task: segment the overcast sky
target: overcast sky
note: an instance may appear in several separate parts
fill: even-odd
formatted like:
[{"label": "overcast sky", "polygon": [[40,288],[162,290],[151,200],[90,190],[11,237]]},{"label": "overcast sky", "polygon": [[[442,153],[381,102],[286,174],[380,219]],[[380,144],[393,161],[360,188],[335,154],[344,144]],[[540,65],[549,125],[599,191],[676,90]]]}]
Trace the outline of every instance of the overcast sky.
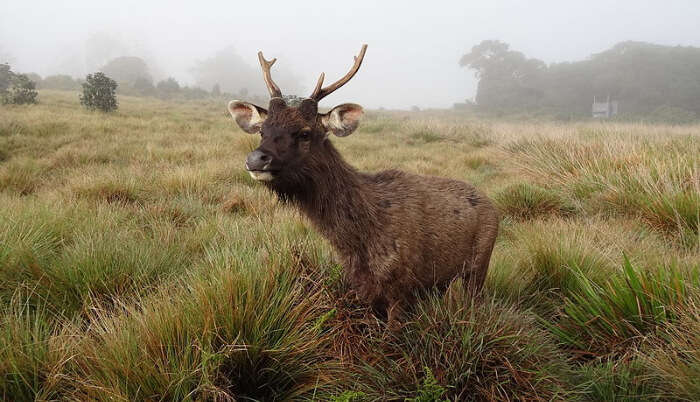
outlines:
[{"label": "overcast sky", "polygon": [[124,44],[125,55],[147,57],[157,75],[173,76],[186,85],[194,80],[188,71],[195,63],[228,46],[233,46],[250,65],[257,67],[257,50],[263,50],[268,58],[278,57],[277,66],[284,64],[296,73],[309,93],[321,71],[325,71],[328,83],[346,73],[362,43],[369,45],[363,66],[352,82],[323,101],[325,105],[353,101],[371,108],[446,107],[474,96],[476,83],[472,72],[458,66],[459,57],[484,39],[500,39],[528,56],[552,62],[581,60],[625,40],[645,41],[667,45],[700,46],[700,0],[590,0],[566,1],[560,0],[404,1],[256,1],[159,1],[103,0],[65,1],[0,0],[0,56],[9,55],[16,71],[38,73],[43,76],[60,72],[85,73],[85,42],[91,35],[100,34],[112,37]]}]

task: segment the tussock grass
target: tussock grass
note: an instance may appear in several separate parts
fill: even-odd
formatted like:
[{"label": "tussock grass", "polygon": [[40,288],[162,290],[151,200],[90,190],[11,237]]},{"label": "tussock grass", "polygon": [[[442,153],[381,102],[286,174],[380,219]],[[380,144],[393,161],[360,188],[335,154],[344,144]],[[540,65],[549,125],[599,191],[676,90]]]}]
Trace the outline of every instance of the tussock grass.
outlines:
[{"label": "tussock grass", "polygon": [[698,230],[700,130],[695,126],[494,121],[437,111],[415,113],[370,111],[355,135],[333,140],[348,161],[362,170],[397,168],[420,174],[445,176],[471,182],[496,200],[504,215],[482,301],[467,299],[457,281],[444,296],[427,291],[405,314],[405,326],[394,333],[362,303],[352,298],[331,248],[296,211],[276,200],[243,170],[244,156],[258,145],[259,136],[243,134],[231,120],[221,101],[165,102],[153,99],[121,97],[119,112],[107,115],[80,109],[76,93],[42,91],[39,106],[0,107],[0,400],[504,400],[513,399],[648,400],[698,400]]},{"label": "tussock grass", "polygon": [[500,209],[507,215],[517,219],[530,219],[544,215],[557,215],[566,216],[574,214],[577,208],[558,194],[540,187],[522,183],[518,183],[510,186],[495,195],[495,200]]},{"label": "tussock grass", "polygon": [[459,284],[455,283],[445,297],[430,296],[418,304],[405,325],[397,334],[377,335],[368,355],[364,357],[354,382],[359,385],[355,390],[363,393],[368,400],[416,398],[429,394],[450,400],[505,400],[513,398],[536,399],[548,399],[562,397],[566,366],[551,336],[537,326],[533,315],[492,301],[472,302]]},{"label": "tussock grass", "polygon": [[698,267],[689,272],[674,266],[663,267],[653,271],[639,271],[625,258],[622,274],[614,276],[603,284],[597,284],[586,278],[579,270],[578,274],[580,282],[579,290],[568,296],[562,310],[562,315],[553,331],[567,344],[575,348],[581,353],[588,353],[598,356],[606,356],[612,354],[623,354],[644,340],[646,336],[654,335],[657,329],[665,324],[678,321],[683,315],[696,313],[697,300],[689,297],[689,293],[693,296],[700,283]]},{"label": "tussock grass", "polygon": [[697,287],[691,291],[696,292],[692,305],[677,312],[678,322],[664,325],[661,331],[660,338],[640,360],[646,369],[656,393],[664,398],[690,400],[696,399],[700,392],[700,330],[700,307],[697,303]]},{"label": "tussock grass", "polygon": [[159,293],[139,310],[128,309],[115,318],[105,317],[101,312],[92,318],[99,326],[94,329],[94,337],[81,347],[81,356],[76,360],[77,394],[90,399],[201,399],[231,399],[238,398],[261,399],[289,399],[307,393],[316,387],[323,388],[335,371],[324,355],[326,341],[312,325],[323,304],[320,293],[294,278],[301,272],[293,270],[259,271],[251,267],[238,266],[187,279],[184,289]]},{"label": "tussock grass", "polygon": [[582,276],[591,281],[598,281],[615,272],[613,255],[617,252],[606,244],[607,239],[596,237],[591,224],[586,231],[579,223],[566,220],[540,220],[520,223],[503,234],[506,238],[496,249],[505,248],[500,257],[495,257],[487,285],[497,297],[531,307],[543,314],[551,314],[558,309],[565,297],[580,289]]},{"label": "tussock grass", "polygon": [[635,360],[625,363],[612,360],[607,360],[602,362],[584,366],[580,370],[576,381],[580,383],[578,395],[581,400],[603,401],[646,401],[663,400],[660,395],[653,387],[647,376],[644,366]]},{"label": "tussock grass", "polygon": [[42,179],[42,174],[45,169],[41,164],[33,160],[26,158],[17,158],[8,161],[0,167],[0,190],[9,190],[17,193],[21,195],[28,195],[33,193],[41,185]]},{"label": "tussock grass", "polygon": [[72,357],[72,351],[76,341],[67,329],[71,327],[58,316],[54,316],[45,309],[32,307],[24,302],[23,290],[18,290],[10,302],[1,308],[0,330],[0,395],[3,400],[52,400],[61,396],[66,387],[64,375],[68,363]]},{"label": "tussock grass", "polygon": [[[612,138],[597,142],[570,139],[558,140],[547,139],[527,140],[511,145],[507,150],[517,156],[524,171],[540,179],[558,182],[562,188],[579,197],[584,196],[595,209],[623,214],[642,219],[651,226],[676,238],[684,247],[698,247],[698,230],[700,219],[700,165],[697,159],[700,149],[697,138],[671,135],[667,136],[651,135],[643,140],[635,136],[612,133]],[[581,192],[581,188],[591,190]]]}]

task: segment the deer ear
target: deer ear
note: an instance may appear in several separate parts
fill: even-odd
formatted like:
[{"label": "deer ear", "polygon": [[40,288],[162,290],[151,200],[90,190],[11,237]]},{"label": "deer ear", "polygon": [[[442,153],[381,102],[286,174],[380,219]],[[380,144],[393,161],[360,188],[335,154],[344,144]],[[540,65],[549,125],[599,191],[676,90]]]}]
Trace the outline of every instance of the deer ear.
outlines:
[{"label": "deer ear", "polygon": [[325,114],[321,115],[321,122],[327,132],[332,132],[335,136],[344,137],[350,135],[359,125],[359,121],[363,114],[363,109],[360,105],[347,103],[337,106]]},{"label": "deer ear", "polygon": [[228,103],[228,110],[236,122],[243,131],[251,134],[259,132],[263,123],[267,116],[267,111],[263,108],[248,102],[233,100]]}]

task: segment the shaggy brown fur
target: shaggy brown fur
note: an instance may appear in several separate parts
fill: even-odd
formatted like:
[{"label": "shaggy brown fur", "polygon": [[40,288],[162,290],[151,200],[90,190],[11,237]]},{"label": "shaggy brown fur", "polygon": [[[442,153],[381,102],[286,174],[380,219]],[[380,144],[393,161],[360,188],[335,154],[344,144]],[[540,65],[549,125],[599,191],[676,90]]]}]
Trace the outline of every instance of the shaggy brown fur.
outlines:
[{"label": "shaggy brown fur", "polygon": [[[358,105],[342,105],[324,115],[318,114],[315,100],[306,99],[297,107],[289,107],[281,98],[272,98],[269,111],[253,105],[264,120],[261,125],[262,142],[256,151],[266,155],[265,171],[271,172],[273,179],[263,182],[282,199],[296,205],[331,243],[342,261],[347,279],[358,296],[380,311],[387,311],[391,323],[403,304],[411,301],[416,290],[436,286],[445,288],[454,278],[463,277],[473,293],[478,293],[484,282],[498,228],[498,214],[491,201],[469,184],[451,179],[423,176],[392,170],[372,174],[359,172],[344,161],[328,137],[329,132],[347,135],[343,127],[355,128],[362,111]],[[234,111],[242,105],[232,101],[231,112],[245,130],[245,115]],[[339,107],[342,112],[332,128],[330,115]],[[247,168],[253,172],[261,167],[249,156]]]},{"label": "shaggy brown fur", "polygon": [[450,179],[420,176],[393,170],[371,174],[359,172],[345,162],[328,139],[330,133],[340,137],[348,136],[356,129],[363,111],[358,104],[342,104],[323,114],[318,114],[318,102],[348,82],[359,70],[367,48],[364,44],[350,71],[339,80],[326,87],[322,87],[325,74],[321,74],[312,95],[296,105],[287,105],[278,86],[272,80],[270,69],[277,59],[266,60],[260,51],[258,55],[270,96],[269,111],[247,102],[230,101],[229,111],[241,128],[248,133],[261,133],[261,145],[246,157],[246,167],[252,177],[263,182],[283,200],[294,203],[329,241],[342,259],[347,279],[358,296],[380,311],[387,312],[390,323],[395,323],[395,314],[401,310],[401,306],[412,299],[416,290],[435,286],[445,288],[454,278],[463,277],[471,293],[475,296],[483,286],[498,228],[498,214],[489,199],[468,184]]}]

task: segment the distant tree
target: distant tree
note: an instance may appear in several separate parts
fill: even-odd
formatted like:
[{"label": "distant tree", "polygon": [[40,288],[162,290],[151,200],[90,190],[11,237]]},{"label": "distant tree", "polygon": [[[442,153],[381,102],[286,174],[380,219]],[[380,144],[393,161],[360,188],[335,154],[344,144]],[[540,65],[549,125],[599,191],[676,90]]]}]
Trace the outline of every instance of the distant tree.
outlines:
[{"label": "distant tree", "polygon": [[202,99],[208,97],[209,93],[201,88],[195,87],[186,87],[181,88],[181,93],[184,98],[188,100]]},{"label": "distant tree", "polygon": [[663,46],[640,42],[622,42],[583,61],[552,64],[548,66],[539,60],[526,58],[522,53],[511,50],[507,44],[497,41],[484,41],[461,58],[460,65],[473,69],[479,81],[476,98],[476,103],[479,110],[499,112],[545,112],[555,116],[578,117],[590,116],[593,97],[605,99],[609,96],[619,102],[621,114],[637,116],[646,116],[653,113],[655,118],[665,116],[671,121],[686,121],[700,113],[700,48]]},{"label": "distant tree", "polygon": [[38,95],[35,83],[28,78],[26,74],[19,74],[12,72],[9,64],[0,64],[0,97],[3,104],[35,104]]},{"label": "distant tree", "polygon": [[459,65],[473,69],[479,81],[476,99],[476,103],[487,109],[516,109],[521,108],[525,105],[536,103],[541,94],[536,87],[536,83],[540,75],[546,68],[546,64],[539,60],[526,58],[522,53],[510,50],[508,44],[497,40],[486,40],[472,48],[471,52],[462,56]]},{"label": "distant tree", "polygon": [[164,99],[169,99],[175,96],[180,90],[180,84],[172,77],[170,77],[165,80],[159,81],[156,86],[158,96]]},{"label": "distant tree", "polygon": [[136,79],[132,86],[137,95],[144,96],[152,96],[156,94],[156,89],[151,80],[141,77]]},{"label": "distant tree", "polygon": [[51,75],[46,77],[39,83],[39,87],[45,89],[68,90],[75,90],[80,89],[81,86],[79,82],[68,75]]},{"label": "distant tree", "polygon": [[101,72],[86,75],[86,82],[82,84],[83,92],[80,98],[80,103],[90,110],[100,110],[104,112],[108,112],[115,111],[118,106],[116,96],[116,91],[118,84],[113,80]]},{"label": "distant tree", "polygon": [[13,74],[9,65],[9,64],[4,63],[0,65],[0,95],[5,94],[11,85]]},{"label": "distant tree", "polygon": [[217,97],[221,96],[221,91],[220,86],[217,82],[212,88],[211,94],[212,96]]},{"label": "distant tree", "polygon": [[118,57],[111,60],[100,69],[104,74],[112,78],[117,82],[122,84],[133,85],[138,81],[146,80],[152,82],[152,78],[147,65],[144,60],[138,57]]}]

